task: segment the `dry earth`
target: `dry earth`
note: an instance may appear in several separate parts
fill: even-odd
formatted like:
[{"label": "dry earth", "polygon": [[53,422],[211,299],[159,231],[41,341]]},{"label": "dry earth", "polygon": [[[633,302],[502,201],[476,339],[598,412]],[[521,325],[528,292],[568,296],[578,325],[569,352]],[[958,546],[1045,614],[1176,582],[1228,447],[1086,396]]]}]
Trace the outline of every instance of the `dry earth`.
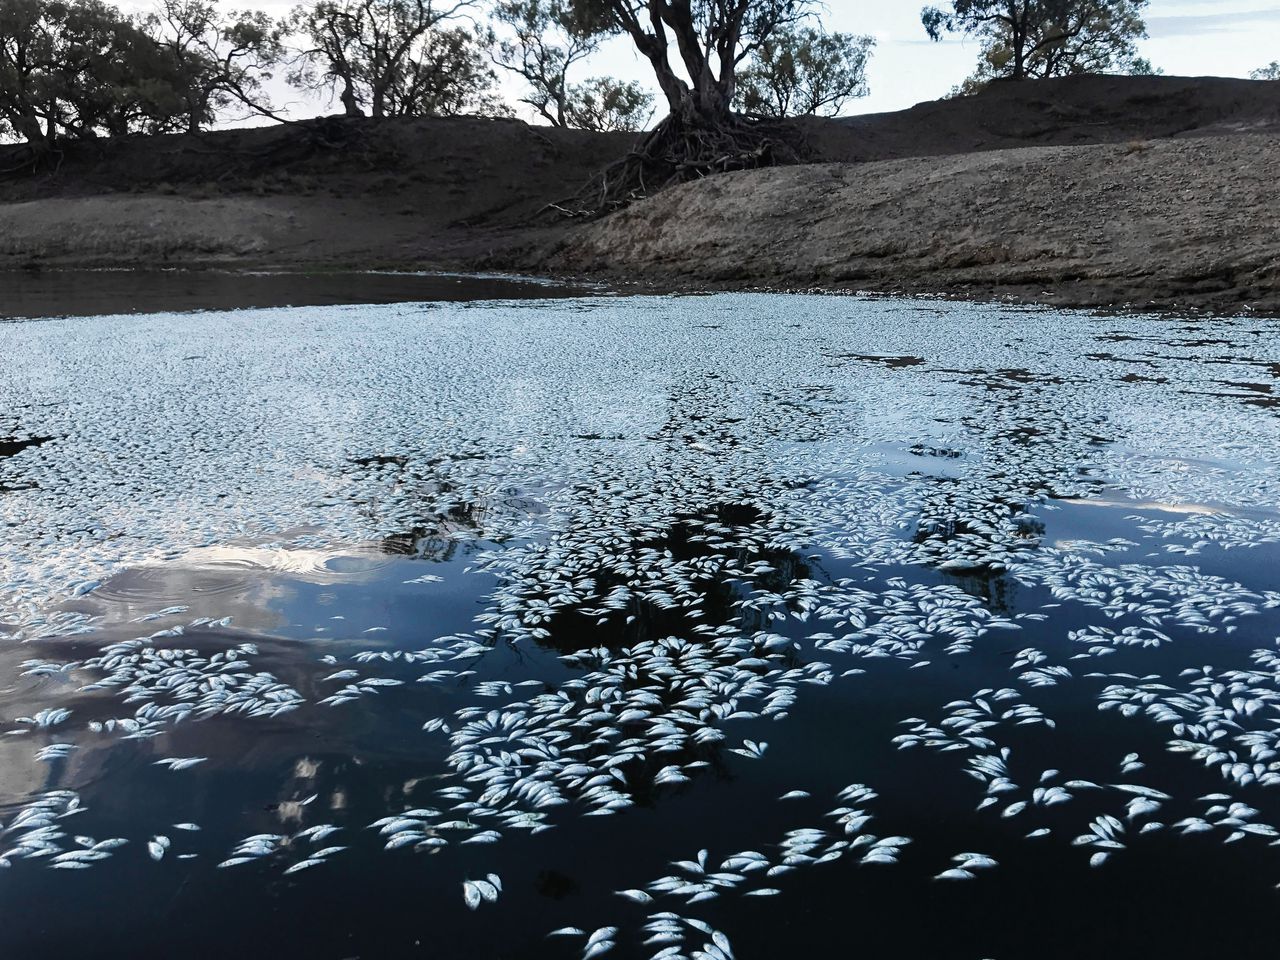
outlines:
[{"label": "dry earth", "polygon": [[924,104],[896,113],[799,124],[812,164],[723,176],[675,188],[594,223],[567,222],[548,215],[545,205],[574,193],[590,176],[626,150],[631,139],[488,120],[324,121],[195,137],[129,138],[74,146],[54,174],[23,171],[16,147],[0,147],[0,240],[0,266],[238,266],[321,269],[347,267],[535,270],[636,281],[660,288],[747,286],[864,288],[1017,299],[1075,305],[1171,305],[1280,312],[1280,84],[1209,78],[1082,78],[993,87],[978,97]]},{"label": "dry earth", "polygon": [[592,274],[700,285],[824,286],[992,296],[1075,305],[1192,306],[1280,311],[1280,136],[1240,135],[1230,137],[1152,141],[1140,144],[1037,148],[858,164],[827,164],[735,174],[682,186],[572,234],[547,262],[552,267]]},{"label": "dry earth", "polygon": [[235,265],[259,267],[475,267],[514,247],[540,243],[558,227],[554,219],[539,215],[549,201],[574,193],[589,176],[628,149],[630,136],[546,130],[515,121],[460,118],[401,121],[335,120],[189,136],[137,137],[72,145],[55,173],[33,176],[13,169],[18,147],[0,148],[0,168],[12,171],[0,180],[0,269],[16,267]]}]

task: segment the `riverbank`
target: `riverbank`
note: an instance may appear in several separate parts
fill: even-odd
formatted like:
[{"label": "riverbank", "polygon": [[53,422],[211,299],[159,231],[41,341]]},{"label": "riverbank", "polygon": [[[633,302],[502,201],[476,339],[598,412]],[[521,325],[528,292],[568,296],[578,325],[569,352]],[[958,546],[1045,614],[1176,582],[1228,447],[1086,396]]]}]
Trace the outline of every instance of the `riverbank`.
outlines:
[{"label": "riverbank", "polygon": [[598,285],[566,284],[513,275],[486,275],[412,272],[325,270],[264,271],[205,267],[194,269],[87,269],[65,268],[0,272],[0,321],[29,318],[182,312],[282,307],[395,304],[413,302],[447,303],[486,300],[521,300],[578,297],[602,292]]},{"label": "riverbank", "polygon": [[757,171],[684,185],[574,233],[546,260],[550,267],[584,274],[699,286],[854,289],[996,298],[1069,306],[1249,310],[1280,314],[1280,138],[1264,134],[1220,138],[1153,141],[1139,145],[1035,148],[855,165],[831,164]]},{"label": "riverbank", "polygon": [[977,97],[926,104],[897,113],[798,124],[811,163],[721,176],[671,189],[596,222],[566,221],[547,211],[629,146],[631,137],[535,128],[518,122],[459,118],[384,122],[324,120],[294,126],[78,145],[54,174],[8,176],[0,185],[0,268],[114,267],[309,270],[500,270],[641,283],[648,289],[821,288],[1009,299],[1066,306],[1161,307],[1280,313],[1280,85],[1218,78],[1081,78],[993,88]]}]

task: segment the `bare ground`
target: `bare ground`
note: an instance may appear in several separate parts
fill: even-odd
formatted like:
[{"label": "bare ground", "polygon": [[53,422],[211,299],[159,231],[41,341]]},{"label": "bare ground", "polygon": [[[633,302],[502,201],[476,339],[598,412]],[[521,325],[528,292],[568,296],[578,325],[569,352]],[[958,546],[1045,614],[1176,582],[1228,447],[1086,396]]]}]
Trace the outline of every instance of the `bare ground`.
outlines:
[{"label": "bare ground", "polygon": [[594,223],[566,222],[548,214],[546,205],[569,195],[632,142],[626,135],[598,135],[489,120],[323,121],[197,137],[134,138],[75,146],[54,173],[23,172],[16,149],[0,147],[0,268],[69,266],[514,269],[640,281],[653,288],[829,287],[1003,297],[1068,305],[1167,305],[1280,311],[1280,84],[1208,78],[1075,78],[995,87],[978,97],[924,104],[898,113],[798,124],[812,164],[722,176],[676,188]]},{"label": "bare ground", "polygon": [[[195,265],[274,267],[475,267],[512,247],[538,242],[557,222],[539,214],[549,201],[573,193],[588,177],[627,149],[630,136],[544,130],[515,121],[452,118],[396,121],[326,119],[299,124],[191,136],[137,137],[73,145],[55,171],[29,176],[19,169],[0,181],[0,268]],[[0,148],[0,170],[14,168],[19,147]]]},{"label": "bare ground", "polygon": [[1139,145],[1035,148],[861,164],[828,164],[740,173],[682,186],[569,235],[546,262],[558,270],[704,286],[851,287],[882,291],[929,292],[1077,305],[1245,308],[1280,314],[1280,137],[1273,135],[1239,135],[1230,137],[1152,141]]}]

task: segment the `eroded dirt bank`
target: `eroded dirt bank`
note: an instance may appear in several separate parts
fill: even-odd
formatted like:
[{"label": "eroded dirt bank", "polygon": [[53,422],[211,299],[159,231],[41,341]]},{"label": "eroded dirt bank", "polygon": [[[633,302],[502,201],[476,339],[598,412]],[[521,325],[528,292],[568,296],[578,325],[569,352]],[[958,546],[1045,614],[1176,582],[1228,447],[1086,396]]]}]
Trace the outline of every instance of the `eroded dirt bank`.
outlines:
[{"label": "eroded dirt bank", "polygon": [[1272,134],[1150,141],[1141,144],[1035,148],[860,164],[825,164],[735,174],[679,187],[567,236],[545,264],[561,270],[700,285],[832,286],[981,296],[1006,295],[1033,301],[1074,305],[1187,306],[1280,312],[1280,138]]},{"label": "eroded dirt bank", "polygon": [[829,287],[1013,298],[1066,305],[1167,305],[1280,311],[1280,85],[1220,78],[1083,78],[994,87],[978,97],[924,104],[902,112],[799,124],[811,164],[729,175],[675,188],[594,223],[558,219],[547,211],[629,147],[630,137],[531,127],[519,122],[464,119],[389,121],[322,120],[287,127],[76,144],[53,173],[23,174],[13,146],[0,152],[0,268],[219,266],[302,270],[389,268],[534,271],[636,281],[655,288],[748,287]]}]

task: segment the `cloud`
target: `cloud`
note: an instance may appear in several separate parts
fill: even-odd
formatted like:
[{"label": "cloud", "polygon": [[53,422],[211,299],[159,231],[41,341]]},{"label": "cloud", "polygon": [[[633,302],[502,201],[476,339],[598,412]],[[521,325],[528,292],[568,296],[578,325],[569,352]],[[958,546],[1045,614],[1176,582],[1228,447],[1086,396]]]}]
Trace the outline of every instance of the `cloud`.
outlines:
[{"label": "cloud", "polygon": [[1194,35],[1237,31],[1245,26],[1261,23],[1280,23],[1280,8],[1210,14],[1195,14],[1149,17],[1146,21],[1150,35],[1154,38]]}]

